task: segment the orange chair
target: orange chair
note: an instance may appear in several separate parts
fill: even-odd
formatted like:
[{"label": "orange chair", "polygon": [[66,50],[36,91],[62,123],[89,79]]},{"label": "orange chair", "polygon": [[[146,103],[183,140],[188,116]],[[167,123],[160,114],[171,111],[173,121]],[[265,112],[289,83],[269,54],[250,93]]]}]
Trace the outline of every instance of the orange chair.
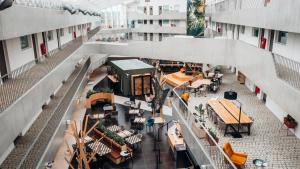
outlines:
[{"label": "orange chair", "polygon": [[230,143],[226,143],[223,148],[224,151],[230,159],[236,166],[236,167],[240,168],[244,168],[247,158],[247,155],[245,153],[241,153],[235,152],[234,151],[231,146]]}]

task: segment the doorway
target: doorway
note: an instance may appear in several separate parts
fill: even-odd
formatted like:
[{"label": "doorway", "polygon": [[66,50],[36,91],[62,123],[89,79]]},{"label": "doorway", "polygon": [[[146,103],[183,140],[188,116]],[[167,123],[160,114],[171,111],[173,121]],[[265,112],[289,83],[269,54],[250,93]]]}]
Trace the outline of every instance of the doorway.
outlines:
[{"label": "doorway", "polygon": [[8,72],[7,68],[5,55],[3,41],[0,41],[0,72],[1,78],[3,82],[7,80],[8,78]]},{"label": "doorway", "polygon": [[269,35],[269,49],[268,49],[271,53],[273,49],[273,44],[274,40],[275,32],[274,30],[270,30],[272,31],[268,31],[270,32]]},{"label": "doorway", "polygon": [[31,38],[32,36],[32,44],[34,51],[35,64],[36,63],[38,63],[39,59],[38,58],[37,43],[35,34],[32,34]]}]

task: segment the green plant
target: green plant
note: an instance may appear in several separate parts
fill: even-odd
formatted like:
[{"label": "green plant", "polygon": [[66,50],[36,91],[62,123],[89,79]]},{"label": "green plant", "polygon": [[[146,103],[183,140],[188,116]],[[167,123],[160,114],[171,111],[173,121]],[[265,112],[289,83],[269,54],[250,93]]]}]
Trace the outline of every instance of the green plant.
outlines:
[{"label": "green plant", "polygon": [[113,132],[109,130],[101,123],[100,122],[98,126],[97,127],[97,128],[100,132],[104,133],[104,135],[113,140],[117,143],[121,145],[124,145],[125,143],[125,142],[124,138],[121,137],[114,132]]},{"label": "green plant", "polygon": [[218,138],[216,132],[212,130],[214,129],[210,128],[209,127],[208,131],[211,136],[214,140],[218,140]]},{"label": "green plant", "polygon": [[88,98],[92,95],[98,93],[113,93],[113,89],[107,88],[97,88],[94,90],[89,90],[87,93],[86,98]]},{"label": "green plant", "polygon": [[195,110],[199,113],[198,117],[199,115],[199,120],[203,125],[205,122],[205,118],[204,117],[205,111],[203,107],[203,104],[199,104],[199,106],[195,106]]}]

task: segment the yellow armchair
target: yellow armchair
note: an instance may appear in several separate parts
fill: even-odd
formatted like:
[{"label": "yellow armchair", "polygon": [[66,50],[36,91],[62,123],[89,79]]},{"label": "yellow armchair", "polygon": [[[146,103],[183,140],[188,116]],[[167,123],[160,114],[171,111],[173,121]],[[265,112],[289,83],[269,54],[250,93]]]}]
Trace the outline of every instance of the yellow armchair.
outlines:
[{"label": "yellow armchair", "polygon": [[236,167],[240,168],[244,168],[245,164],[247,160],[247,154],[238,152],[234,152],[234,150],[233,150],[231,145],[229,144],[231,143],[226,143],[223,147],[223,149],[226,154],[230,159],[236,166]]}]

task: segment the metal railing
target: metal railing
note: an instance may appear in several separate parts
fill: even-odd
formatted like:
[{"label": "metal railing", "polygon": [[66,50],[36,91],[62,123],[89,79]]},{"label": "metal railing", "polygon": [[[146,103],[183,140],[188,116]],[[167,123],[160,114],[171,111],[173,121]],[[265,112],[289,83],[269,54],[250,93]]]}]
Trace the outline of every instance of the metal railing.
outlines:
[{"label": "metal railing", "polygon": [[300,63],[285,57],[277,54],[273,54],[273,58],[275,66],[277,77],[283,80],[293,87],[297,89],[298,90],[300,90]]},{"label": "metal railing", "polygon": [[61,101],[56,108],[55,107],[54,114],[48,120],[47,125],[45,125],[33,142],[32,145],[26,154],[25,158],[21,161],[19,166],[17,168],[21,169],[32,168],[36,168],[41,157],[46,149],[48,144],[56,129],[68,108],[77,90],[77,89],[88,70],[91,63],[91,62],[90,58],[87,58],[84,63],[84,64],[78,66],[73,73],[75,77],[75,79],[70,83],[72,84],[68,90],[64,95]]},{"label": "metal railing", "polygon": [[[8,74],[1,77],[0,82],[0,113],[6,109],[15,101],[33,86],[46,75],[50,72],[63,61],[73,54],[72,53],[82,45],[82,37],[78,37],[69,43],[63,50],[59,51],[53,55],[47,57],[41,62],[36,64],[36,59],[24,65]],[[88,32],[88,38],[90,38],[98,32],[100,28],[98,27]]]},{"label": "metal railing", "polygon": [[[182,133],[187,144],[191,152],[198,163],[200,165],[204,168],[211,169],[237,169],[235,165],[231,161],[218,144],[216,140],[212,137],[208,130],[202,123],[198,123],[199,127],[202,128],[206,135],[206,137],[202,138],[197,137],[197,134],[192,130],[194,124],[197,120],[197,117],[193,115],[193,113],[188,107],[185,102],[181,99],[180,95],[185,91],[187,84],[183,84],[173,89],[174,95],[172,103],[173,107],[173,117],[178,119],[181,124]],[[213,143],[213,145],[209,144],[208,139],[210,139]]]}]

